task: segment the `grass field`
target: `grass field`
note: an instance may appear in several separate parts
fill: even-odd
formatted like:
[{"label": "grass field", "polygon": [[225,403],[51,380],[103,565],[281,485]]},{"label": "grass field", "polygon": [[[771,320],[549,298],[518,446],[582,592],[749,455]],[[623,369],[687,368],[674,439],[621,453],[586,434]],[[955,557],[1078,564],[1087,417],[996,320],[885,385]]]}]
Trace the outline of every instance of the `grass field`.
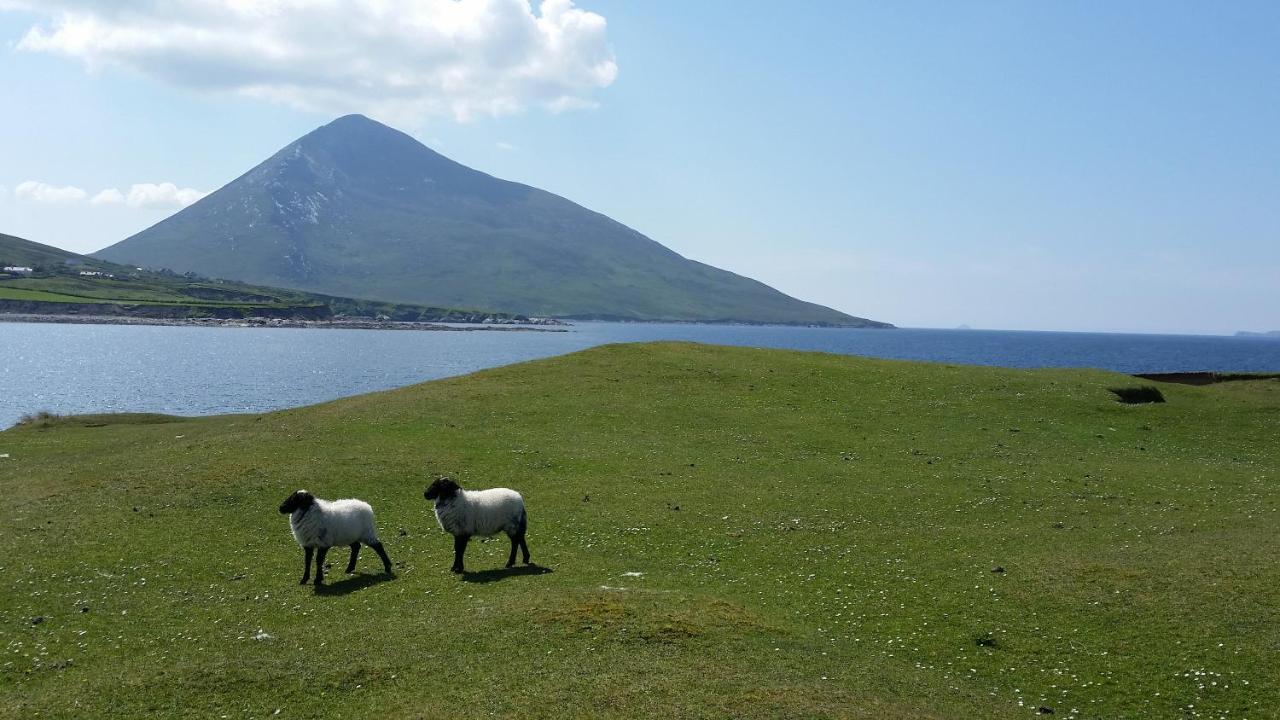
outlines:
[{"label": "grass field", "polygon": [[[117,415],[50,421],[0,433],[0,541],[9,551],[0,563],[0,717],[317,717],[1026,718],[1042,714],[1073,718],[1263,718],[1280,716],[1280,381],[1266,380],[1201,387],[1162,385],[1164,404],[1124,405],[1109,389],[1148,382],[1096,371],[1021,371],[679,344],[614,346],[281,413],[189,419]],[[302,558],[275,506],[299,486],[328,498],[355,496],[371,501],[397,577],[386,581],[368,549],[354,578],[342,575],[346,551],[333,551],[326,590],[298,587]],[[467,577],[450,575],[451,540],[436,527],[421,491],[435,473],[449,473],[468,487],[510,486],[525,494],[535,571],[505,573],[506,540],[471,544]]]},{"label": "grass field", "polygon": [[[34,306],[30,303],[60,303],[76,305],[120,306],[102,309],[105,313],[146,316],[173,316],[171,309],[187,308],[189,317],[229,317],[261,315],[318,319],[334,315],[365,317],[385,316],[396,321],[457,322],[513,321],[521,318],[511,314],[469,309],[432,307],[344,297],[318,295],[298,291],[180,275],[165,271],[152,271],[98,260],[0,233],[0,267],[10,264],[34,268],[33,273],[0,273],[0,301],[16,301],[23,305],[15,309],[11,304],[0,310],[22,313],[70,314],[68,308],[55,305]],[[81,275],[82,269],[102,273],[95,276]],[[86,308],[72,308],[70,313],[83,312]]]},{"label": "grass field", "polygon": [[265,295],[254,295],[251,300],[236,298],[235,293],[227,292],[234,299],[198,298],[181,292],[192,287],[215,287],[186,282],[171,281],[167,283],[109,279],[55,276],[43,278],[20,278],[6,281],[0,285],[0,292],[14,293],[29,292],[40,292],[60,296],[60,302],[104,302],[193,305],[274,305],[301,304],[303,297],[277,297]]},{"label": "grass field", "polygon": [[30,289],[0,285],[0,299],[23,300],[45,302],[70,303],[110,303],[112,300],[79,296],[74,296],[35,289]]}]

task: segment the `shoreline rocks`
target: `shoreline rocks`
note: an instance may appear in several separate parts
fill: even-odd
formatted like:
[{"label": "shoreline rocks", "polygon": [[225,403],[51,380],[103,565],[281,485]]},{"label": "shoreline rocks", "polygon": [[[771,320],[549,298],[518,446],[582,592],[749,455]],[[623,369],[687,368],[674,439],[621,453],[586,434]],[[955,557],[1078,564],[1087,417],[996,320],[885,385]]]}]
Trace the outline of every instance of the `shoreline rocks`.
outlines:
[{"label": "shoreline rocks", "polygon": [[487,323],[471,325],[444,324],[428,322],[383,320],[367,318],[334,318],[319,320],[254,317],[229,319],[215,318],[163,318],[114,315],[67,315],[24,313],[0,313],[0,322],[16,322],[70,324],[146,325],[165,326],[261,328],[398,330],[425,331],[514,331],[537,332],[568,332],[568,328],[544,326],[550,323],[535,321],[528,323]]}]

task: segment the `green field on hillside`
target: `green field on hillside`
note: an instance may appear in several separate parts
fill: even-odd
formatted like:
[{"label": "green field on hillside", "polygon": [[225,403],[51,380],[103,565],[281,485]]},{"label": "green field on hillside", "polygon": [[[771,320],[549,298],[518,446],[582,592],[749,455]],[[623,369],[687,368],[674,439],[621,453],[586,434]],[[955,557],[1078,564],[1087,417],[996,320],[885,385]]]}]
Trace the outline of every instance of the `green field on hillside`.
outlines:
[{"label": "green field on hillside", "polygon": [[140,303],[150,305],[189,306],[194,308],[207,307],[290,307],[287,303],[273,302],[255,304],[232,302],[204,301],[198,302],[190,298],[184,300],[159,297],[146,297],[161,294],[145,292],[123,293],[113,293],[110,288],[99,288],[85,294],[71,294],[35,289],[39,285],[34,285],[30,288],[10,283],[2,283],[0,287],[0,299],[63,303],[90,304],[127,304]]},{"label": "green field on hillside", "polygon": [[243,286],[221,287],[211,282],[195,283],[183,279],[164,282],[153,276],[144,280],[129,279],[89,278],[68,276],[53,276],[36,278],[17,278],[0,282],[0,291],[13,292],[27,291],[57,294],[68,299],[63,302],[87,302],[102,301],[125,302],[144,302],[150,304],[169,304],[236,305],[249,304],[282,306],[307,303],[308,299],[300,294],[283,293],[274,295]]},{"label": "green field on hillside", "polygon": [[0,284],[0,299],[65,303],[110,303],[110,300],[73,296],[43,290],[18,287],[10,287],[6,284]]},{"label": "green field on hillside", "polygon": [[0,320],[5,313],[66,315],[83,313],[151,317],[249,317],[263,315],[280,318],[326,319],[332,316],[381,317],[397,321],[438,322],[511,322],[528,319],[521,316],[470,309],[432,307],[317,294],[199,277],[193,274],[178,275],[168,270],[150,270],[107,262],[0,233],[0,267],[16,265],[30,270],[0,273]]},{"label": "green field on hillside", "polygon": [[[311,717],[1029,718],[1045,709],[1066,718],[1273,717],[1280,711],[1280,381],[1263,379],[1199,387],[1163,385],[1164,404],[1124,405],[1109,389],[1148,383],[1100,371],[1032,371],[910,363],[818,354],[661,343],[613,346],[279,413],[171,420],[156,416],[104,416],[41,421],[0,433],[0,542],[10,550],[0,564],[0,717]],[[367,549],[353,578],[342,574],[348,552],[331,551],[327,589],[299,587],[302,558],[276,505],[300,486],[328,499],[355,496],[371,502],[397,577],[388,581]],[[526,495],[534,571],[503,572],[508,542],[471,543],[466,577],[449,574],[452,540],[437,528],[421,491],[437,472],[473,488],[511,486]]]}]

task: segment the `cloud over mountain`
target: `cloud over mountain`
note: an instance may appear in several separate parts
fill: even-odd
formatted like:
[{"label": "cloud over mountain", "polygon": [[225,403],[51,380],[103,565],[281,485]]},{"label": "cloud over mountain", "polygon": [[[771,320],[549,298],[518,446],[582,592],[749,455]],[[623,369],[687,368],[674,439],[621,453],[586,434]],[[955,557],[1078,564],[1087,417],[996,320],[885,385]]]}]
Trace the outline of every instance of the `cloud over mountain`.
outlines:
[{"label": "cloud over mountain", "polygon": [[165,182],[157,184],[147,183],[133,184],[124,199],[126,205],[136,208],[156,208],[177,209],[184,208],[194,203],[207,194],[192,188],[179,188],[172,183]]},{"label": "cloud over mountain", "polygon": [[185,208],[208,194],[192,188],[180,188],[171,182],[132,184],[127,193],[115,188],[106,188],[90,197],[86,190],[73,186],[59,186],[37,181],[29,180],[17,185],[14,190],[15,197],[19,200],[33,203],[63,205],[81,204],[87,201],[91,206],[104,206],[121,205],[138,209],[166,209],[175,210]]},{"label": "cloud over mountain", "polygon": [[14,194],[17,199],[22,201],[46,204],[68,204],[82,202],[87,196],[86,190],[73,186],[57,186],[42,182],[29,180],[18,184],[14,189]]},{"label": "cloud over mountain", "polygon": [[0,0],[0,9],[20,9],[48,17],[47,23],[30,28],[17,46],[19,50],[60,54],[82,60],[91,70],[117,66],[184,87],[231,91],[324,113],[362,112],[404,121],[444,115],[463,120],[477,116],[510,114],[531,106],[557,111],[594,105],[593,92],[614,82],[618,63],[607,42],[605,17],[576,7],[571,0],[543,0],[536,10],[528,0],[81,0]]}]

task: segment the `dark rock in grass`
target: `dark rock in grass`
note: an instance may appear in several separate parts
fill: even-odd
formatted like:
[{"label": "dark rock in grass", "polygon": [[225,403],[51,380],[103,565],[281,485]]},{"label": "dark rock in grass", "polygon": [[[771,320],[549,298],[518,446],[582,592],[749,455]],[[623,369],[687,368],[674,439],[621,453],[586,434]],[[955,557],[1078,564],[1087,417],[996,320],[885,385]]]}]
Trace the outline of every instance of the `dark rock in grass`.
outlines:
[{"label": "dark rock in grass", "polygon": [[1063,529],[1065,528],[1065,524],[1061,522],[1056,522],[1051,526],[1055,529]]},{"label": "dark rock in grass", "polygon": [[42,624],[46,618],[43,616],[36,616],[31,619],[31,623],[33,626]]},{"label": "dark rock in grass", "polygon": [[997,566],[993,568],[992,568],[991,572],[996,573],[1004,573],[1005,569],[1001,566]]},{"label": "dark rock in grass", "polygon": [[1052,707],[1044,706],[1040,706],[1037,712],[1040,714],[1054,714],[1054,710]]}]

